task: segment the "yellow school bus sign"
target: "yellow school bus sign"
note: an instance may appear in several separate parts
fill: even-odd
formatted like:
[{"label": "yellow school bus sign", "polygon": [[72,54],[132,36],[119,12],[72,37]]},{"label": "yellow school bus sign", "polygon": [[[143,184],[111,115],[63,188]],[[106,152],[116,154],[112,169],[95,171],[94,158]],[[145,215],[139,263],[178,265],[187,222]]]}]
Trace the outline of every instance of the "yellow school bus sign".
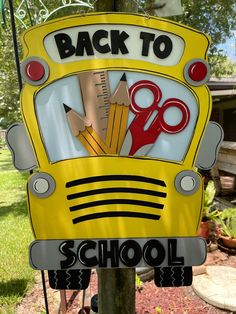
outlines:
[{"label": "yellow school bus sign", "polygon": [[[32,28],[25,32],[22,37],[24,52],[22,71],[25,82],[21,97],[21,107],[25,125],[35,153],[38,171],[31,176],[28,182],[28,199],[30,219],[36,240],[31,244],[30,259],[32,267],[39,269],[69,269],[99,267],[129,267],[144,266],[186,268],[203,263],[206,255],[205,240],[196,237],[201,215],[203,192],[202,180],[196,168],[204,164],[205,158],[199,156],[200,144],[206,131],[211,110],[211,99],[209,91],[205,84],[209,77],[209,67],[206,60],[206,53],[209,46],[209,38],[203,33],[174,22],[156,18],[148,18],[134,14],[122,14],[106,13],[69,17],[52,21]],[[212,158],[207,157],[206,164],[211,164]]]}]

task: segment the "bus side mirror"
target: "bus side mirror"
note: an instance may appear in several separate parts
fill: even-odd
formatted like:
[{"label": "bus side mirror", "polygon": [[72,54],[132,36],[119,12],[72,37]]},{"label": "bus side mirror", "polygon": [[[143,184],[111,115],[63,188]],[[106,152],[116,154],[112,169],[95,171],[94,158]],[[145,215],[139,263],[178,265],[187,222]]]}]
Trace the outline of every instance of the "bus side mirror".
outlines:
[{"label": "bus side mirror", "polygon": [[26,130],[23,124],[21,123],[14,123],[7,129],[6,136],[6,142],[8,146],[12,156],[13,163],[16,169],[22,171],[31,170],[37,167],[37,164],[32,147],[29,140]]},{"label": "bus side mirror", "polygon": [[207,126],[206,129],[203,139],[201,143],[197,158],[196,165],[196,167],[202,170],[207,170],[211,169],[214,165],[216,163],[219,150],[221,145],[223,141],[224,133],[222,127],[217,123],[213,121],[210,121]]}]

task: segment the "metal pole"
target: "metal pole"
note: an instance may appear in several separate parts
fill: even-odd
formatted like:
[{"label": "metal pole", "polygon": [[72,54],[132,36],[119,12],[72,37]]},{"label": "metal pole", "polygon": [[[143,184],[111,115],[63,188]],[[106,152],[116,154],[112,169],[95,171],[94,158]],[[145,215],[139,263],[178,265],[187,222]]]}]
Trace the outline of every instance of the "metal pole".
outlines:
[{"label": "metal pole", "polygon": [[43,286],[44,297],[45,305],[46,314],[49,314],[48,302],[47,298],[47,294],[46,287],[45,278],[44,271],[41,271],[42,282]]},{"label": "metal pole", "polygon": [[13,43],[15,59],[17,74],[18,79],[19,91],[23,90],[22,89],[22,81],[20,69],[20,61],[19,56],[17,39],[16,30],[15,20],[14,13],[14,9],[12,0],[8,0],[9,5],[10,17],[11,27]]},{"label": "metal pole", "polygon": [[[8,0],[9,5],[10,17],[11,27],[13,43],[15,59],[17,73],[19,90],[21,92],[23,86],[22,81],[21,73],[20,68],[20,61],[18,48],[17,37],[15,21],[14,12],[13,0]],[[44,271],[41,271],[41,275],[43,287],[44,297],[45,304],[46,314],[49,314],[48,304],[46,287]],[[30,171],[30,174],[32,174],[32,171]]]}]

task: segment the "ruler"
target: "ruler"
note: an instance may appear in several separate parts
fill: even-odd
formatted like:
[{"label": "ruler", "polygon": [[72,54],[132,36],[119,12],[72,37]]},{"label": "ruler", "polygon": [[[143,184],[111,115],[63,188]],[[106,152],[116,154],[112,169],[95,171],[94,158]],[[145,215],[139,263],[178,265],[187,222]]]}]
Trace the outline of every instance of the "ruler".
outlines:
[{"label": "ruler", "polygon": [[110,93],[110,89],[109,84],[108,75],[107,71],[90,71],[88,72],[82,72],[78,74],[79,82],[81,90],[83,101],[84,109],[86,117],[91,121],[93,128],[101,138],[105,141],[108,122],[109,109],[110,105],[109,103]]}]

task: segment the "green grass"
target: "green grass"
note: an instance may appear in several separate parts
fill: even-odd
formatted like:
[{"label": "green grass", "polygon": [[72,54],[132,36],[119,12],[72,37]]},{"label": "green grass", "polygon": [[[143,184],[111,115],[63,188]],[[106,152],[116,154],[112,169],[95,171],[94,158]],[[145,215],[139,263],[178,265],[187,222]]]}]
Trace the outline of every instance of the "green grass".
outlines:
[{"label": "green grass", "polygon": [[27,290],[32,284],[34,282],[35,272],[30,268],[28,260],[28,247],[33,238],[27,213],[26,196],[25,186],[28,174],[16,171],[12,165],[10,154],[8,150],[0,149],[0,314],[6,314],[15,313],[16,304],[21,301]]}]

